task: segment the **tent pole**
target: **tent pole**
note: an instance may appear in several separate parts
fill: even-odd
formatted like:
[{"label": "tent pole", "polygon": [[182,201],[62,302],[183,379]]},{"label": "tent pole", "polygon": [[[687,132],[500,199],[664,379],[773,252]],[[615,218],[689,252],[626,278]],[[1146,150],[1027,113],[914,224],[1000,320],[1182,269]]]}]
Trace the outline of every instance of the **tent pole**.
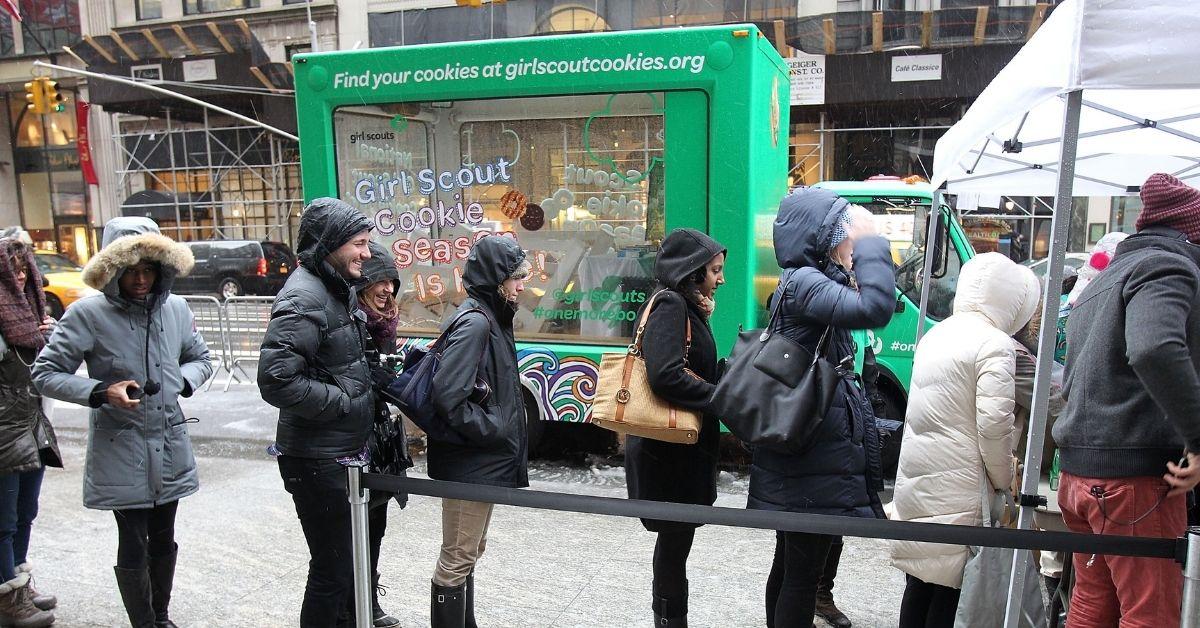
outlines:
[{"label": "tent pole", "polygon": [[[927,231],[925,243],[925,255],[922,276],[919,310],[915,342],[919,342],[923,336],[928,313],[930,286],[935,258],[939,217],[941,213],[941,206],[944,196],[944,191],[940,188],[934,190],[930,208],[927,219]],[[944,244],[949,255],[948,247],[954,246],[948,239]]]},{"label": "tent pole", "polygon": [[[1065,254],[1072,209],[1072,195],[1082,102],[1082,91],[1078,89],[1067,93],[1055,204],[1051,220],[1051,237],[1046,282],[1044,286],[1034,391],[1029,423],[1021,491],[1025,495],[1036,495],[1039,490],[1044,440],[1056,337],[1057,323]],[[1005,628],[1019,628],[1020,623],[1027,565],[1032,555],[1027,551],[1014,551],[1013,563],[1005,617]],[[1031,528],[1035,506],[1021,504],[1018,522],[1018,529]]]}]

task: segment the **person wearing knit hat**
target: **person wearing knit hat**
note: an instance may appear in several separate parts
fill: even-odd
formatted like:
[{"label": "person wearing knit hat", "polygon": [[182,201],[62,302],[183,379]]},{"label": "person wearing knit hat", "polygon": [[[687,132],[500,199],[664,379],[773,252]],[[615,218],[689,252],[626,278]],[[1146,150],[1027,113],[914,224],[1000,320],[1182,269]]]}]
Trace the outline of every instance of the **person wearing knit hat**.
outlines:
[{"label": "person wearing knit hat", "polygon": [[1066,300],[1067,304],[1073,305],[1090,282],[1110,265],[1116,253],[1117,246],[1129,236],[1122,232],[1110,232],[1104,236],[1096,243],[1088,260],[1078,271],[1078,277]]},{"label": "person wearing knit hat", "polygon": [[1139,232],[1150,226],[1160,226],[1174,229],[1184,234],[1189,242],[1200,244],[1200,191],[1184,183],[1174,176],[1164,173],[1157,173],[1151,175],[1141,187],[1140,196],[1144,206],[1135,225]]},{"label": "person wearing knit hat", "polygon": [[[1152,174],[1141,188],[1144,209],[1136,224],[1139,231],[1116,245],[1112,260],[1097,260],[1104,269],[1076,297],[1067,327],[1067,353],[1064,390],[1066,408],[1051,431],[1059,450],[1061,477],[1058,498],[1065,522],[1073,532],[1175,538],[1182,536],[1187,526],[1186,497],[1200,482],[1200,308],[1200,245],[1200,205],[1200,192],[1168,174]],[[1075,554],[1075,586],[1067,623],[1072,626],[1180,625],[1182,574],[1171,561],[1097,555]]]},{"label": "person wearing knit hat", "polygon": [[377,407],[370,369],[362,341],[369,332],[357,309],[353,286],[361,282],[365,262],[372,257],[369,248],[371,221],[356,208],[336,198],[317,198],[308,205],[302,215],[297,249],[300,265],[277,295],[262,345],[257,380],[263,400],[280,409],[276,440],[269,451],[276,456],[284,487],[292,496],[311,557],[300,617],[301,627],[328,627],[342,624],[343,613],[354,614],[347,606],[353,583],[351,556],[351,515],[346,493],[345,466],[366,466],[367,441]]}]

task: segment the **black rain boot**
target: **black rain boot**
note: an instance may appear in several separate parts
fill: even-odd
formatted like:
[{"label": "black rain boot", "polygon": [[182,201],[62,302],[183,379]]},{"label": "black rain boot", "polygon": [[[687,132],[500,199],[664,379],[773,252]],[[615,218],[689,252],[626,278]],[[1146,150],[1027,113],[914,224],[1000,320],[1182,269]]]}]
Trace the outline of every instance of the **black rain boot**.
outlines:
[{"label": "black rain boot", "polygon": [[465,593],[466,583],[452,587],[446,586],[441,586],[431,582],[431,628],[465,628]]},{"label": "black rain boot", "polygon": [[149,558],[149,577],[152,595],[151,596],[155,619],[154,624],[155,628],[178,628],[169,618],[169,606],[173,585],[178,549],[177,543],[170,554],[162,556]]},{"label": "black rain boot", "polygon": [[379,597],[386,594],[386,588],[379,583],[380,574],[376,571],[373,575],[372,590],[372,625],[376,628],[395,628],[400,626],[400,621],[396,618],[383,611],[379,603]]},{"label": "black rain boot", "polygon": [[147,569],[128,569],[120,567],[114,567],[114,571],[122,601],[127,613],[132,628],[155,628],[155,613],[152,601],[152,595],[149,574]]},{"label": "black rain boot", "polygon": [[478,628],[474,613],[474,577],[472,571],[468,576],[465,586],[465,628]]},{"label": "black rain boot", "polygon": [[815,609],[817,615],[821,617],[835,628],[851,628],[852,624],[848,617],[835,605],[832,593],[843,547],[842,543],[831,545],[822,576],[818,584]]},{"label": "black rain boot", "polygon": [[683,596],[677,598],[665,597],[654,591],[652,599],[652,606],[654,613],[654,625],[659,628],[687,628],[688,600],[687,580],[684,580]]}]

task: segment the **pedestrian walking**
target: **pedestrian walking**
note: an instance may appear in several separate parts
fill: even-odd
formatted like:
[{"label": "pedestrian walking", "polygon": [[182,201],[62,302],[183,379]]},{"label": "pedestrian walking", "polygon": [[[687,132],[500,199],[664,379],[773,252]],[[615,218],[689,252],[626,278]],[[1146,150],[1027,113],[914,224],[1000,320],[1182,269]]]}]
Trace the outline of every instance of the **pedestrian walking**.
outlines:
[{"label": "pedestrian walking", "polygon": [[[174,536],[178,501],[199,489],[196,465],[179,398],[191,396],[213,373],[208,350],[186,301],[170,292],[176,278],[189,272],[195,262],[190,249],[160,234],[156,224],[145,217],[112,218],[104,227],[103,248],[84,266],[83,282],[103,293],[83,298],[71,305],[33,366],[33,380],[43,395],[91,408],[83,496],[85,507],[113,511],[119,532],[115,577],[130,623],[136,628],[172,628],[169,613],[178,549]],[[87,363],[87,377],[75,374],[81,363]]]},{"label": "pedestrian walking", "polygon": [[[1082,290],[1073,306],[1067,328],[1067,355],[1064,394],[1068,405],[1052,430],[1059,452],[1061,475],[1058,497],[1065,523],[1073,532],[1171,538],[1182,536],[1186,527],[1186,495],[1200,483],[1200,312],[1200,266],[1200,192],[1169,174],[1152,174],[1140,189],[1143,209],[1136,223],[1137,233],[1118,244],[1111,264]],[[1074,585],[1067,624],[1077,628],[1100,626],[1174,626],[1180,623],[1182,572],[1171,560],[1074,554]]]},{"label": "pedestrian walking", "polygon": [[[394,354],[397,349],[397,328],[399,321],[399,308],[395,296],[400,284],[394,257],[386,248],[372,241],[368,244],[371,257],[363,263],[363,285],[356,290],[356,302],[366,317],[366,327],[370,340],[367,349],[368,360],[373,371],[384,369],[380,356]],[[402,420],[393,417],[387,403],[377,396],[373,428],[369,441],[370,471],[404,476],[406,468],[412,465],[407,452]],[[387,613],[380,606],[379,597],[386,589],[380,582],[379,559],[383,537],[386,531],[388,502],[395,498],[402,507],[407,503],[407,495],[373,490],[370,497],[368,522],[369,534],[370,564],[372,575],[372,620],[374,628],[391,628],[400,625],[400,621]],[[394,372],[386,371],[381,374],[381,383],[392,379]],[[353,604],[352,596],[348,604]]]},{"label": "pedestrian walking", "polygon": [[[718,376],[716,346],[709,320],[716,306],[715,293],[724,280],[725,248],[706,234],[693,229],[675,229],[663,241],[653,269],[658,289],[646,322],[641,349],[650,388],[655,395],[679,407],[699,411],[707,410]],[[625,464],[629,499],[710,505],[715,502],[721,426],[717,417],[705,412],[696,444],[674,443],[628,435],[625,445]],[[642,519],[643,527],[657,535],[653,559],[652,607],[656,627],[687,627],[688,587],[686,564],[698,524]]]},{"label": "pedestrian walking", "polygon": [[30,247],[16,238],[0,239],[0,568],[0,624],[24,628],[47,626],[54,622],[52,610],[57,604],[55,596],[38,593],[32,586],[28,556],[32,524],[37,515],[40,490],[46,466],[63,467],[54,431],[43,409],[41,396],[33,386],[30,369],[39,351],[44,347],[55,321],[47,316],[41,276]]},{"label": "pedestrian walking", "polygon": [[[1039,303],[1039,283],[1033,272],[998,253],[983,253],[962,266],[952,315],[931,329],[917,345],[894,496],[894,519],[944,524],[983,525],[983,496],[1009,489],[1014,477],[1017,348],[1013,336],[1029,323]],[[907,583],[900,613],[900,628],[950,628],[954,625],[969,549],[965,546],[899,541],[891,542],[892,563],[906,574]]]},{"label": "pedestrian walking", "polygon": [[292,497],[311,557],[300,618],[302,628],[328,628],[348,621],[354,610],[346,608],[353,586],[351,514],[347,491],[347,466],[367,465],[367,441],[376,409],[376,399],[366,354],[368,339],[362,313],[356,308],[352,285],[361,279],[364,262],[370,258],[368,243],[372,223],[354,207],[334,198],[315,198],[302,215],[297,249],[300,265],[277,295],[262,345],[258,373],[259,387],[263,400],[280,409],[275,444],[269,449],[276,457],[284,487]]},{"label": "pedestrian walking", "polygon": [[[802,188],[782,199],[773,232],[776,259],[783,271],[773,299],[778,300],[779,312],[776,330],[814,353],[822,334],[829,333],[827,358],[843,373],[831,406],[802,452],[762,447],[754,448],[747,507],[754,509],[880,518],[884,516],[878,494],[883,488],[878,429],[870,405],[852,369],[854,349],[850,330],[879,328],[887,324],[895,308],[895,277],[889,242],[877,235],[871,213],[822,188]],[[777,531],[775,555],[766,590],[767,626],[811,626],[817,589],[835,536]]]},{"label": "pedestrian walking", "polygon": [[[464,267],[463,282],[468,295],[456,312],[443,323],[443,343],[440,366],[433,380],[434,407],[438,418],[464,437],[459,443],[431,438],[428,445],[428,473],[431,479],[515,488],[528,487],[526,414],[518,371],[513,325],[518,300],[531,267],[514,238],[491,235],[476,242]],[[474,628],[474,569],[486,547],[487,533],[494,505],[460,500],[442,499],[442,543],[431,585],[431,618],[433,628]]]}]

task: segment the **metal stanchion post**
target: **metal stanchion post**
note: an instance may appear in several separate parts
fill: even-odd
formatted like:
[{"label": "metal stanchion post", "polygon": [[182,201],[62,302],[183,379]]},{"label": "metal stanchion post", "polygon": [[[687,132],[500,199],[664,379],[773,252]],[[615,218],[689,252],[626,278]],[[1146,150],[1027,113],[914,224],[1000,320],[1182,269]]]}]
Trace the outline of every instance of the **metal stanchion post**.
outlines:
[{"label": "metal stanchion post", "polygon": [[1186,536],[1187,542],[1186,561],[1184,565],[1184,576],[1182,610],[1180,628],[1200,628],[1200,527],[1190,527]]},{"label": "metal stanchion post", "polygon": [[370,559],[368,523],[369,491],[361,487],[362,467],[351,466],[347,468],[348,478],[348,490],[351,513],[354,584],[354,593],[357,628],[372,628],[372,608],[371,585],[372,581]]}]

